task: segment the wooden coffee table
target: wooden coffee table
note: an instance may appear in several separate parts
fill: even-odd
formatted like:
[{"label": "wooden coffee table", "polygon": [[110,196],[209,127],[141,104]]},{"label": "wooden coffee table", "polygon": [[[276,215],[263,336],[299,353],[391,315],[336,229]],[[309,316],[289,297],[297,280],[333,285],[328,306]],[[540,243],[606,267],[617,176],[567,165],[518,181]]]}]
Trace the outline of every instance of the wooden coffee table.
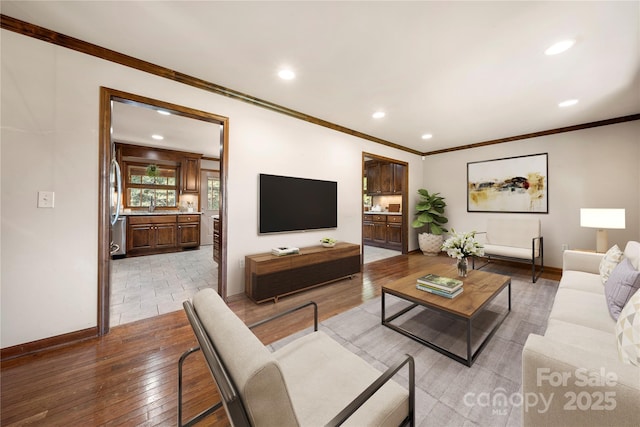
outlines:
[{"label": "wooden coffee table", "polygon": [[[463,292],[455,298],[451,299],[426,292],[416,288],[417,279],[429,273],[452,278],[457,278],[457,269],[455,265],[437,264],[420,273],[402,278],[382,287],[381,310],[382,324],[423,344],[453,359],[470,367],[511,310],[511,277],[483,271],[471,270],[463,280]],[[467,353],[466,358],[460,356],[398,325],[391,323],[396,319],[416,307],[422,307],[437,313],[466,322]],[[508,288],[508,310],[494,325],[492,329],[481,343],[475,352],[472,349],[472,326],[478,315],[506,288]],[[413,304],[386,318],[385,303],[385,294],[393,295]]]}]

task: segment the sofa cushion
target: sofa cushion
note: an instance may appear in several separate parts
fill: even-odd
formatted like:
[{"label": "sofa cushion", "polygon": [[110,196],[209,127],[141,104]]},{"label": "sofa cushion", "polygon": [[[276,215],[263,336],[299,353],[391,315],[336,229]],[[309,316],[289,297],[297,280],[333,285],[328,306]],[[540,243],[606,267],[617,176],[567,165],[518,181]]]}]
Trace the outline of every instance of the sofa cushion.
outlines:
[{"label": "sofa cushion", "polygon": [[601,260],[599,270],[601,278],[602,283],[605,284],[610,274],[613,270],[620,262],[624,256],[623,252],[619,248],[617,245],[613,245],[606,253],[603,259]]},{"label": "sofa cushion", "polygon": [[604,298],[604,289],[599,275],[581,271],[567,270],[569,271],[563,271],[562,276],[562,280],[560,281],[559,288],[566,289],[572,289],[597,294]]},{"label": "sofa cushion", "polygon": [[624,256],[630,260],[635,269],[640,270],[640,242],[633,241],[629,241],[625,247]]},{"label": "sofa cushion", "polygon": [[616,331],[617,347],[620,358],[624,363],[640,366],[640,292],[636,292],[627,303],[620,314],[616,326]]},{"label": "sofa cushion", "polygon": [[[347,403],[351,401],[380,375],[379,371],[320,331],[304,336],[274,352],[274,357],[278,360],[287,383],[301,426],[317,426],[326,425],[330,419],[341,411]],[[408,412],[408,391],[393,381],[389,381],[346,421],[344,425],[367,426],[400,425]]]},{"label": "sofa cushion", "polygon": [[633,267],[629,259],[625,258],[614,269],[611,273],[605,285],[605,294],[609,311],[613,319],[617,320],[622,309],[631,297],[640,287],[640,272]]},{"label": "sofa cushion", "polygon": [[615,327],[615,322],[611,317],[607,308],[606,300],[602,294],[566,288],[558,288],[550,316],[548,320],[555,319],[595,329],[609,333],[612,333]]},{"label": "sofa cushion", "polygon": [[616,344],[615,346],[616,338],[613,329],[608,332],[555,319],[550,319],[544,336],[558,342],[575,347],[577,349],[596,353],[606,358],[616,360],[618,359],[618,352]]}]

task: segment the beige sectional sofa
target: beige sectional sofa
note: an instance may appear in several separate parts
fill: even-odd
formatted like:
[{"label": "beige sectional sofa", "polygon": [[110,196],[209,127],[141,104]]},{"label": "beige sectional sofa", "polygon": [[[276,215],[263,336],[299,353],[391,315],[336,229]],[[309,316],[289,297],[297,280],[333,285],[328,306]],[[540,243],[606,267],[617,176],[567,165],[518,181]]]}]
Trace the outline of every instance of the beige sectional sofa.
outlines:
[{"label": "beige sectional sofa", "polygon": [[[562,277],[548,321],[544,336],[531,334],[526,341],[523,351],[523,426],[640,426],[640,367],[621,360],[617,341],[616,322],[610,314],[600,269],[604,254],[568,250],[564,252]],[[637,271],[640,263],[640,242],[629,242],[625,247],[624,256]]]}]

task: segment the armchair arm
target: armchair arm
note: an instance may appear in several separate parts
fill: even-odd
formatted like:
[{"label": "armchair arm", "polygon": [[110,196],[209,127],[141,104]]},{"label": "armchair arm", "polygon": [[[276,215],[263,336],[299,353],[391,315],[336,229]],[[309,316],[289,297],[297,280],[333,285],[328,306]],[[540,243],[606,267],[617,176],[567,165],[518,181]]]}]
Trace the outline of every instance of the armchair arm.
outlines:
[{"label": "armchair arm", "polygon": [[408,364],[409,374],[409,413],[405,423],[408,421],[411,426],[415,425],[415,363],[413,357],[407,354],[405,358],[399,361],[390,367],[339,413],[325,426],[329,427],[338,426],[342,424],[352,415],[387,382],[405,365]]},{"label": "armchair arm", "polygon": [[532,246],[531,244],[532,250],[532,260],[536,258],[536,240],[538,244],[537,248],[539,252],[539,257],[543,257],[543,236],[539,236],[537,237],[533,237],[532,240]]},{"label": "armchair arm", "polygon": [[314,331],[318,331],[318,308],[315,302],[312,301],[292,308],[272,316],[252,324],[247,326],[250,330],[256,327],[274,320],[285,316],[300,310],[309,306],[314,306]]}]

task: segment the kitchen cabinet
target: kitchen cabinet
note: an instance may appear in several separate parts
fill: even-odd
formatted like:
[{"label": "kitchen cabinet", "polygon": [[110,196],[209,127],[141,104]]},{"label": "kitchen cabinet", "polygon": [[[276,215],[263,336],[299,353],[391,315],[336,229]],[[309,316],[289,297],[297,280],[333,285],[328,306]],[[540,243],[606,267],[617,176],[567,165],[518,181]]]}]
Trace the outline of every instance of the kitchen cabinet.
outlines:
[{"label": "kitchen cabinet", "polygon": [[402,215],[370,214],[364,214],[363,221],[363,238],[364,244],[372,246],[380,247],[397,250],[402,250],[402,233],[403,219]]},{"label": "kitchen cabinet", "polygon": [[392,183],[391,190],[393,194],[402,194],[404,187],[404,165],[400,164],[392,163],[391,165],[393,178]]},{"label": "kitchen cabinet", "polygon": [[379,194],[381,192],[380,171],[379,162],[375,161],[367,161],[365,164],[365,171],[367,179],[367,194],[371,195],[375,194]]},{"label": "kitchen cabinet", "polygon": [[365,164],[365,173],[367,177],[367,195],[383,195],[402,194],[403,190],[404,172],[404,165],[389,162],[379,161],[367,161]]},{"label": "kitchen cabinet", "polygon": [[200,245],[200,215],[178,215],[177,236],[177,245],[181,247],[196,247]]},{"label": "kitchen cabinet", "polygon": [[200,158],[196,157],[184,156],[181,162],[181,190],[183,194],[190,193],[199,194],[200,190]]},{"label": "kitchen cabinet", "polygon": [[190,248],[196,248],[200,246],[200,215],[135,215],[127,216],[127,256],[147,255],[158,253],[174,252]]},{"label": "kitchen cabinet", "polygon": [[153,250],[174,247],[176,242],[176,217],[172,215],[166,216],[148,216],[130,217],[128,222],[127,249],[127,253],[134,252],[137,250]]}]

